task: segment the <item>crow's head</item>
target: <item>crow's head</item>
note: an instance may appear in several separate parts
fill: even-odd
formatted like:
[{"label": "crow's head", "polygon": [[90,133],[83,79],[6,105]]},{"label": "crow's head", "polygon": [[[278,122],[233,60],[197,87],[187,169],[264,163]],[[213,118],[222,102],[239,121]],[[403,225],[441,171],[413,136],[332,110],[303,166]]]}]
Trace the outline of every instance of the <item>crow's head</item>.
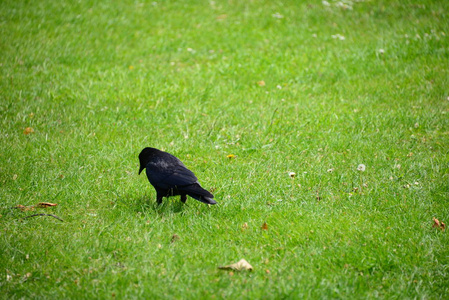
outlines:
[{"label": "crow's head", "polygon": [[140,165],[139,172],[138,174],[140,175],[140,174],[143,170],[144,168],[145,170],[145,166]]},{"label": "crow's head", "polygon": [[139,175],[146,167],[146,166],[151,159],[151,157],[159,152],[161,152],[160,150],[153,148],[147,147],[143,149],[139,155],[140,166],[139,171]]}]

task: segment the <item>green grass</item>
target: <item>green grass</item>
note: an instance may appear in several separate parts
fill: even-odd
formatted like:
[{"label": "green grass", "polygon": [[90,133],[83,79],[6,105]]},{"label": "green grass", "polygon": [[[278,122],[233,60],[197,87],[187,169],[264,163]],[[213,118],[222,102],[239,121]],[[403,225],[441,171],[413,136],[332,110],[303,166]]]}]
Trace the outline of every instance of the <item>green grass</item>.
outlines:
[{"label": "green grass", "polygon": [[[449,232],[432,228],[433,216],[449,224],[449,1],[344,1],[350,8],[338,7],[337,1],[329,0],[329,7],[320,1],[105,1],[5,1],[0,2],[0,198],[0,297],[4,299],[41,298],[68,299],[117,298],[214,299],[320,299],[329,298],[444,299],[449,297]],[[139,150],[148,146],[163,149],[179,157],[198,176],[204,188],[213,189],[218,205],[209,207],[191,198],[183,206],[176,196],[155,208],[155,193],[144,175],[137,176]],[[217,269],[245,258],[254,268],[253,272],[230,272]],[[20,205],[31,206],[43,201],[58,203],[56,207],[24,212],[11,208]],[[35,213],[57,214],[64,222],[48,217],[22,218]],[[34,133],[24,135],[26,127],[33,127]],[[359,164],[367,165],[364,172],[356,171]],[[260,229],[266,221],[269,230]]]}]

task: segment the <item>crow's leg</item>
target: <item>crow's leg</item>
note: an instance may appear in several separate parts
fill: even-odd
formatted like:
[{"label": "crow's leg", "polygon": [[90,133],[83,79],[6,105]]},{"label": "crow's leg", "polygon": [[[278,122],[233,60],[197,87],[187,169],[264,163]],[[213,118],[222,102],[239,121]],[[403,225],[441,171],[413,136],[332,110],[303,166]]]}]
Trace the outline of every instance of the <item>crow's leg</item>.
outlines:
[{"label": "crow's leg", "polygon": [[182,203],[186,203],[187,198],[186,194],[181,194],[181,201]]},{"label": "crow's leg", "polygon": [[165,195],[166,196],[164,192],[159,190],[156,190],[157,194],[157,203],[158,205],[162,204],[162,199]]}]

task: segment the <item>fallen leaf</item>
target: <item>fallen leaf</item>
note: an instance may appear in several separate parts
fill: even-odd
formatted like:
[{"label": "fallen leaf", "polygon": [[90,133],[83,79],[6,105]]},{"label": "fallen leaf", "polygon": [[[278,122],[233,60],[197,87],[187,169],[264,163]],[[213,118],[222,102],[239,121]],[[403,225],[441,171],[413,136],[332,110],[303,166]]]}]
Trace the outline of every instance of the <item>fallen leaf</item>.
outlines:
[{"label": "fallen leaf", "polygon": [[262,225],[261,229],[264,230],[268,230],[268,226],[266,222]]},{"label": "fallen leaf", "polygon": [[34,132],[34,129],[30,127],[29,127],[25,128],[25,129],[23,133],[26,135],[27,135]]},{"label": "fallen leaf", "polygon": [[230,265],[217,267],[220,269],[227,270],[231,270],[240,271],[247,270],[252,271],[253,269],[253,267],[244,259],[242,259],[238,262]]},{"label": "fallen leaf", "polygon": [[37,204],[37,207],[46,208],[46,207],[57,206],[58,204],[51,203],[45,202],[41,202]]},{"label": "fallen leaf", "polygon": [[14,208],[20,209],[22,211],[32,211],[34,210],[34,206],[28,206],[18,205]]},{"label": "fallen leaf", "polygon": [[441,225],[439,220],[434,217],[433,219],[434,223],[432,227],[434,227],[439,228]]},{"label": "fallen leaf", "polygon": [[246,222],[242,225],[242,229],[247,229],[249,227],[247,223]]},{"label": "fallen leaf", "polygon": [[178,240],[179,240],[179,236],[176,234],[174,234],[171,239],[171,243],[173,243]]},{"label": "fallen leaf", "polygon": [[262,81],[258,81],[257,84],[260,86],[265,86],[265,84],[266,86],[265,81],[261,80]]},{"label": "fallen leaf", "polygon": [[18,205],[14,208],[17,208],[23,211],[26,207],[22,205]]},{"label": "fallen leaf", "polygon": [[434,217],[433,220],[434,222],[432,227],[440,229],[443,231],[445,230],[446,226],[444,222],[440,221]]}]

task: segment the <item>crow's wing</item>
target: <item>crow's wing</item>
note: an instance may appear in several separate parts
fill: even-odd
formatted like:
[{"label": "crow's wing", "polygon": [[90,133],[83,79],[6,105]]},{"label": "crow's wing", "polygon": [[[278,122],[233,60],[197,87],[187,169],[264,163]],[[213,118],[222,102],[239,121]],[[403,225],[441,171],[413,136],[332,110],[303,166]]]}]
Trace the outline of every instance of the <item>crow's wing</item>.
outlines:
[{"label": "crow's wing", "polygon": [[199,183],[195,183],[184,187],[181,187],[181,191],[186,193],[191,197],[197,200],[207,204],[214,204],[218,203],[212,198],[214,198],[213,194],[201,187]]},{"label": "crow's wing", "polygon": [[146,169],[147,176],[150,182],[153,186],[158,187],[164,189],[168,189],[176,187],[189,185],[197,182],[198,180],[194,173],[185,167],[183,163],[177,158],[175,160],[165,158],[157,159],[151,161],[147,164]]}]

